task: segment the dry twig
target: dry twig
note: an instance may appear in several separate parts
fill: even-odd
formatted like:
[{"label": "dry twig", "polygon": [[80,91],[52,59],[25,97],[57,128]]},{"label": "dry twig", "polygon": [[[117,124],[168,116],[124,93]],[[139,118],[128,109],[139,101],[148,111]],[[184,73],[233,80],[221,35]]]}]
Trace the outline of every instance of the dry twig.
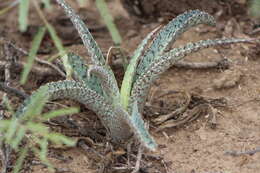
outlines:
[{"label": "dry twig", "polygon": [[183,94],[185,95],[186,99],[185,103],[179,108],[170,113],[165,115],[161,115],[157,118],[156,118],[152,121],[155,122],[157,124],[161,124],[170,119],[185,112],[188,107],[188,106],[190,103],[191,99],[191,95],[187,92],[184,91]]},{"label": "dry twig", "polygon": [[221,59],[221,60],[213,62],[191,62],[183,61],[179,61],[174,64],[174,67],[182,68],[197,69],[207,69],[211,68],[224,69],[228,69],[230,64],[228,60],[226,59]]},{"label": "dry twig", "polygon": [[185,123],[193,121],[199,117],[200,115],[205,114],[206,114],[207,106],[203,104],[201,105],[199,105],[192,109],[184,113],[179,119],[175,120],[172,119],[167,121],[163,123],[158,127],[157,131],[160,131],[166,128],[170,128],[179,126],[185,124]]},{"label": "dry twig", "polygon": [[[37,62],[41,64],[45,65],[49,67],[55,71],[59,74],[64,77],[66,77],[66,75],[60,68],[53,64],[47,61],[41,59],[37,57],[35,57],[36,62]],[[4,42],[4,44],[9,45],[7,46],[11,47],[18,52],[23,54],[24,55],[28,56],[30,54],[25,50],[23,49],[18,47],[13,43],[12,42],[5,39],[1,37],[0,40]]]},{"label": "dry twig", "polygon": [[0,91],[2,91],[8,94],[19,97],[19,98],[24,99],[28,97],[29,96],[25,93],[21,91],[14,88],[10,87],[6,84],[2,82],[0,82]]},{"label": "dry twig", "polygon": [[237,151],[227,151],[226,150],[225,155],[237,156],[245,155],[249,154],[247,155],[252,155],[258,152],[260,152],[260,147],[258,147],[258,148],[251,150],[241,152]]},{"label": "dry twig", "polygon": [[134,173],[138,173],[138,172],[140,169],[140,165],[142,157],[143,152],[143,148],[142,145],[140,145],[138,151],[136,163],[133,171],[131,172]]},{"label": "dry twig", "polygon": [[[15,60],[14,52],[12,52],[8,44],[4,44],[4,51],[6,62],[5,66],[4,67],[4,73],[5,79],[4,83],[8,88],[11,82],[11,67]],[[11,150],[9,146],[1,141],[0,142],[0,155],[2,159],[1,158],[2,166],[2,173],[6,173],[9,166]],[[5,111],[4,110],[0,112],[1,115],[3,115],[2,119],[3,118],[4,118]],[[6,97],[6,93],[5,93],[3,97]],[[1,133],[0,135],[1,137]]]}]

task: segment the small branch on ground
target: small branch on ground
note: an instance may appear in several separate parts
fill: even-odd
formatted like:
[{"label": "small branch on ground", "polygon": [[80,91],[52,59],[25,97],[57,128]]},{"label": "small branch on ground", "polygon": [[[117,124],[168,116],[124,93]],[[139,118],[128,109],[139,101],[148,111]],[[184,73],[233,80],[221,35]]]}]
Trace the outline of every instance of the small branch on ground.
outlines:
[{"label": "small branch on ground", "polygon": [[184,91],[183,94],[184,96],[185,94],[186,99],[184,104],[179,108],[175,110],[174,111],[169,113],[165,115],[160,115],[159,117],[152,120],[154,122],[158,125],[164,123],[166,121],[183,113],[187,110],[188,106],[189,105],[191,100],[191,96],[188,92]]},{"label": "small branch on ground", "polygon": [[[10,49],[10,45],[4,43],[3,47],[4,51],[5,57],[6,62],[4,66],[4,74],[5,80],[3,84],[7,87],[5,88],[11,88],[9,87],[11,84],[11,67],[14,62],[15,64],[16,59],[15,52]],[[10,160],[11,150],[10,146],[5,143],[1,140],[0,143],[0,154],[2,165],[2,173],[6,173],[8,168],[10,164]],[[2,115],[1,119],[5,117],[5,110],[1,110],[0,113]],[[8,94],[4,93],[3,97],[7,97],[7,95]],[[0,136],[2,135],[1,133]]]},{"label": "small branch on ground", "polygon": [[8,167],[9,169],[10,161],[10,157],[11,151],[10,147],[3,143],[2,142],[1,140],[0,145],[0,153],[2,168],[1,173],[7,173]]},{"label": "small branch on ground", "polygon": [[[41,59],[37,57],[35,57],[35,61],[39,63],[40,64],[46,65],[47,66],[55,71],[63,77],[67,78],[66,77],[66,75],[60,68],[53,64],[47,61]],[[12,42],[7,40],[3,38],[0,38],[4,43],[5,44],[9,46],[10,47],[11,47],[16,51],[23,54],[23,55],[27,56],[30,54],[25,50],[23,49],[18,47],[13,43]]]},{"label": "small branch on ground", "polygon": [[[31,73],[36,74],[39,76],[56,76],[60,73],[56,73],[58,72],[49,67],[45,67],[37,66],[34,65],[31,70]],[[23,62],[15,62],[15,63],[11,65],[13,66],[11,68],[16,70],[18,71],[22,71],[23,67],[24,69],[25,63]],[[0,61],[0,73],[3,68],[4,70],[5,63],[6,62]]]},{"label": "small branch on ground", "polygon": [[[192,62],[182,61],[178,61],[172,66],[175,67],[179,68],[196,69],[214,69],[212,68],[219,69],[228,69],[230,66],[230,62],[226,59],[224,58],[218,61],[212,62]],[[123,63],[122,59],[117,59],[110,63],[114,66],[119,67],[117,66],[122,66]]]},{"label": "small branch on ground", "polygon": [[223,69],[228,69],[230,65],[229,61],[226,59],[221,59],[221,60],[214,62],[191,62],[183,61],[179,61],[174,64],[174,67],[182,68],[195,69],[208,69],[212,68]]},{"label": "small branch on ground", "polygon": [[170,128],[180,126],[186,123],[191,122],[195,120],[200,116],[202,115],[206,115],[207,109],[208,106],[204,104],[200,105],[199,105],[190,110],[186,111],[181,117],[176,120],[172,119],[165,122],[160,125],[156,131],[158,132],[164,130],[166,128]]},{"label": "small branch on ground", "polygon": [[88,153],[92,154],[93,157],[91,158],[95,160],[101,160],[99,159],[106,160],[106,158],[100,153],[87,145],[85,141],[82,139],[81,139],[77,142],[77,146],[81,148]]},{"label": "small branch on ground", "polygon": [[0,91],[2,91],[13,96],[15,96],[21,98],[23,100],[29,96],[25,93],[21,91],[14,88],[10,87],[6,84],[2,82],[0,82]]},{"label": "small branch on ground", "polygon": [[236,151],[227,151],[226,150],[225,155],[237,156],[246,155],[252,155],[258,152],[260,152],[260,147],[257,148],[253,150],[250,150],[242,152]]},{"label": "small branch on ground", "polygon": [[140,169],[141,159],[142,159],[143,149],[142,145],[140,145],[138,151],[137,158],[134,170],[130,173],[138,173]]}]

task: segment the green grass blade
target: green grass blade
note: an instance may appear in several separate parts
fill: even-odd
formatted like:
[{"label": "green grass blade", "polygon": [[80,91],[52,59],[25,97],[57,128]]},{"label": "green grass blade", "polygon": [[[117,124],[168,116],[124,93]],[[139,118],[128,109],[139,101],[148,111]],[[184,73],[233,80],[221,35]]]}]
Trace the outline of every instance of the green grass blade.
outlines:
[{"label": "green grass blade", "polygon": [[25,84],[27,80],[27,78],[31,69],[35,58],[39,48],[44,36],[46,29],[45,27],[41,27],[35,36],[31,45],[31,48],[29,54],[27,58],[27,63],[26,63],[24,68],[22,74],[20,82],[21,84]]},{"label": "green grass blade", "polygon": [[250,11],[251,15],[255,16],[256,17],[260,17],[260,10],[259,12],[260,6],[260,0],[252,0],[251,3],[250,7]]},{"label": "green grass blade", "polygon": [[11,122],[9,127],[8,128],[7,133],[6,131],[5,137],[6,141],[8,144],[11,143],[12,140],[17,130],[19,124],[19,120],[15,118],[13,118]]},{"label": "green grass blade", "polygon": [[10,120],[0,120],[0,128],[1,130],[0,131],[3,132],[4,131],[10,126],[11,122]]},{"label": "green grass blade", "polygon": [[68,61],[68,54],[67,56],[66,51],[64,47],[63,46],[62,42],[58,36],[53,26],[48,23],[46,23],[46,26],[50,34],[52,39],[54,42],[55,46],[58,50],[60,55],[61,55],[63,64],[65,68],[66,72],[67,78],[71,78],[72,74],[72,69]]},{"label": "green grass blade", "polygon": [[18,147],[24,137],[26,132],[26,128],[24,127],[19,127],[19,128],[16,134],[14,139],[11,141],[10,145],[13,149],[17,151],[18,149]]},{"label": "green grass blade", "polygon": [[27,123],[26,124],[26,128],[33,133],[38,134],[40,134],[45,135],[49,133],[49,128],[43,124],[41,123],[36,123],[31,121]]},{"label": "green grass blade", "polygon": [[27,30],[28,23],[28,19],[29,5],[29,3],[30,5],[29,0],[20,0],[19,9],[19,15],[18,19],[19,23],[19,29],[22,33],[23,32]]},{"label": "green grass blade", "polygon": [[46,86],[44,86],[39,89],[38,89],[36,93],[31,97],[25,101],[26,107],[25,111],[20,113],[23,115],[18,115],[20,114],[18,110],[15,115],[17,117],[22,117],[22,119],[32,119],[35,115],[39,115],[41,112],[44,106],[48,99],[48,93],[47,95],[48,90],[48,87]]},{"label": "green grass blade", "polygon": [[40,148],[40,152],[37,154],[39,154],[39,158],[43,161],[45,161],[48,159],[46,157],[48,153],[48,140],[45,138],[41,139],[37,142],[39,144]]},{"label": "green grass blade", "polygon": [[64,47],[63,46],[62,42],[58,36],[53,26],[48,23],[45,24],[48,30],[48,32],[49,32],[52,39],[56,48],[57,48],[61,55],[62,55],[66,52]]},{"label": "green grass blade", "polygon": [[121,35],[120,34],[114,22],[112,15],[110,13],[106,3],[104,0],[96,0],[96,5],[109,31],[114,43],[117,45],[120,45],[122,41]]},{"label": "green grass blade", "polygon": [[24,160],[28,152],[28,146],[26,147],[21,149],[20,154],[19,152],[19,157],[15,164],[13,171],[13,173],[19,173],[20,170],[22,166]]},{"label": "green grass blade", "polygon": [[56,144],[64,144],[68,146],[73,146],[75,145],[75,141],[61,134],[57,133],[52,133],[48,135],[47,136],[48,139]]},{"label": "green grass blade", "polygon": [[4,8],[0,10],[0,16],[6,13],[10,10],[14,8],[20,1],[21,0],[17,0],[11,3],[6,7],[4,7]]},{"label": "green grass blade", "polygon": [[41,118],[42,121],[46,121],[52,118],[65,115],[74,114],[79,112],[79,108],[64,108],[66,109],[62,109],[56,110],[43,114]]},{"label": "green grass blade", "polygon": [[62,61],[65,68],[66,74],[68,79],[70,79],[72,74],[72,70],[68,62],[68,58],[66,54],[66,50],[63,46],[61,39],[58,36],[54,28],[46,19],[42,11],[38,5],[36,1],[33,1],[33,3],[40,17],[43,21],[53,41],[55,46],[58,50],[61,57],[62,57]]},{"label": "green grass blade", "polygon": [[5,94],[2,98],[2,100],[1,104],[5,105],[5,106],[10,113],[13,114],[14,113],[13,109],[14,110],[11,104],[10,105],[10,101],[6,95]]}]

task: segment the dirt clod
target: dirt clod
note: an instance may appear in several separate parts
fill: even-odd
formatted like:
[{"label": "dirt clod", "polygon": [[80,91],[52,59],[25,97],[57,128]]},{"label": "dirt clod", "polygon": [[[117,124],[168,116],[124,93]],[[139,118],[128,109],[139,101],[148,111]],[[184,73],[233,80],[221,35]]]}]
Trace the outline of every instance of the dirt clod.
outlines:
[{"label": "dirt clod", "polygon": [[221,73],[220,77],[214,80],[213,81],[213,87],[216,89],[222,89],[231,88],[237,86],[242,77],[242,72],[238,70],[227,70],[222,73]]}]

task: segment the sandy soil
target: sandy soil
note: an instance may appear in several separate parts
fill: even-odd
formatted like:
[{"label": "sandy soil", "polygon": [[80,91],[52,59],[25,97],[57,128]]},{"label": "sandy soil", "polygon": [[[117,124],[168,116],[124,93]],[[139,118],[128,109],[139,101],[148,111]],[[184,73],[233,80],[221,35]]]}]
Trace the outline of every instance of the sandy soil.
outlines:
[{"label": "sandy soil", "polygon": [[[260,152],[252,155],[244,154],[237,156],[233,156],[227,153],[233,151],[242,152],[256,149],[260,147],[260,92],[259,88],[260,84],[260,68],[259,53],[257,56],[257,45],[240,44],[229,46],[222,46],[201,51],[186,58],[185,60],[195,62],[202,62],[217,61],[225,57],[231,62],[229,69],[208,69],[200,70],[177,68],[170,68],[160,79],[156,81],[151,91],[152,97],[147,101],[152,104],[146,108],[146,120],[150,122],[151,133],[159,144],[159,149],[154,153],[147,153],[144,159],[146,165],[152,164],[141,172],[208,173],[258,173],[260,169]],[[195,93],[207,99],[223,98],[228,102],[225,106],[213,108],[216,112],[216,127],[212,128],[209,124],[209,114],[203,114],[194,121],[185,124],[179,127],[170,128],[157,132],[158,126],[153,123],[154,118],[167,113],[172,109],[181,106],[177,104],[183,103],[183,98],[175,95],[179,92]],[[77,173],[90,172],[99,172],[106,165],[104,172],[132,172],[128,170],[116,170],[108,166],[123,162],[114,154],[112,158],[117,158],[105,164],[100,159],[95,159],[91,152],[76,148],[50,148],[50,161],[60,170]],[[137,45],[149,31],[159,25],[159,21],[146,24],[141,24],[132,19],[123,8],[110,2],[110,7],[119,10],[113,12],[118,27],[124,39],[122,47],[129,53],[133,52]],[[175,46],[204,39],[215,38],[223,36],[248,37],[239,26],[244,29],[244,23],[231,17],[227,20],[218,24],[222,26],[223,31],[208,26],[198,26],[185,33],[174,45]],[[65,16],[60,9],[47,13],[53,15],[47,17],[57,29],[67,48],[87,58],[83,46],[79,43],[77,33],[68,25],[60,24],[57,19]],[[6,38],[14,40],[16,44],[28,50],[30,44],[26,44],[32,39],[32,34],[22,34],[17,31],[17,9],[0,18],[1,31]],[[82,16],[89,20],[89,27],[93,29],[94,36],[105,53],[112,44],[109,34],[106,29],[102,28],[103,24],[96,10],[97,9],[88,7],[80,10]],[[30,81],[24,88],[28,93],[37,88],[43,83],[61,78],[50,78],[40,79],[32,75]],[[44,166],[29,161],[24,172],[40,173],[49,172]],[[47,37],[41,49],[48,49],[47,53],[39,55],[42,59],[54,54],[51,41]],[[82,108],[83,112],[79,118],[74,115],[73,118],[84,121],[83,125],[97,120],[93,115],[90,121],[81,117],[94,114]],[[33,10],[32,11],[30,24],[32,29],[41,24]],[[94,150],[103,151],[105,146],[98,142],[92,145]],[[158,96],[175,91],[162,98]],[[57,155],[62,155],[65,160],[58,159]],[[160,159],[148,158],[150,154]],[[77,4],[73,3],[74,7],[79,11]],[[121,77],[121,72],[117,68],[117,73]],[[106,153],[106,157],[112,153]]]}]

